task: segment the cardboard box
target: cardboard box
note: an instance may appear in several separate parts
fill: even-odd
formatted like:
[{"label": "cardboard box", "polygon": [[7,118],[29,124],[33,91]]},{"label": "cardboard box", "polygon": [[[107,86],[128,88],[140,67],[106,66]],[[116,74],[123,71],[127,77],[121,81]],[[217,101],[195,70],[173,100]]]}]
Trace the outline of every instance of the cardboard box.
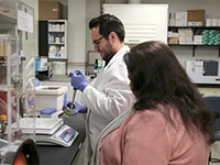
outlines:
[{"label": "cardboard box", "polygon": [[174,37],[168,39],[168,44],[179,44],[178,38]]},{"label": "cardboard box", "polygon": [[7,45],[5,44],[7,44],[6,41],[7,40],[0,40],[0,56],[4,56],[3,57],[7,56]]},{"label": "cardboard box", "polygon": [[176,26],[187,26],[187,12],[176,12],[176,16],[175,14],[176,20]]},{"label": "cardboard box", "polygon": [[187,19],[188,25],[192,23],[190,22],[201,22],[202,26],[205,26],[205,10],[187,10]]},{"label": "cardboard box", "polygon": [[60,2],[56,1],[39,1],[39,20],[51,20],[62,19],[62,4]]}]

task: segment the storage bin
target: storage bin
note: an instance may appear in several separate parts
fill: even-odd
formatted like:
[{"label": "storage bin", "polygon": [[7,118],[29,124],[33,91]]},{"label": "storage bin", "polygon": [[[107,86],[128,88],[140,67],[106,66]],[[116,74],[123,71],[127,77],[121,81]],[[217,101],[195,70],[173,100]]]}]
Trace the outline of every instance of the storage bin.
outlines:
[{"label": "storage bin", "polygon": [[40,86],[35,88],[35,109],[38,111],[40,111],[46,108],[55,108],[58,110],[62,110],[64,104],[66,100],[65,101],[66,97],[67,87],[65,86]]},{"label": "storage bin", "polygon": [[64,62],[53,62],[53,74],[56,75],[65,75],[66,73],[66,63]]}]

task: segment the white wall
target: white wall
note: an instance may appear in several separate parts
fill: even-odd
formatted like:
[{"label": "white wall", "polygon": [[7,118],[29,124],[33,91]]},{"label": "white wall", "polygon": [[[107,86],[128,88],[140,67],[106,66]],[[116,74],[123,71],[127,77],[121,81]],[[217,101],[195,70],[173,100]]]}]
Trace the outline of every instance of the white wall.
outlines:
[{"label": "white wall", "polygon": [[86,0],[68,0],[68,51],[68,62],[70,67],[68,68],[68,72],[69,72],[76,69],[73,67],[84,69],[86,60],[86,12]]},{"label": "white wall", "polygon": [[90,35],[88,27],[88,23],[91,18],[94,17],[98,16],[100,12],[100,5],[99,0],[68,0],[68,25],[69,23],[68,30],[68,72],[70,72],[77,69],[81,69],[85,71],[85,67],[87,60],[87,54],[88,50],[93,50],[93,48],[91,42]]},{"label": "white wall", "polygon": [[98,0],[94,1],[96,0],[91,1],[93,0],[87,0],[87,4],[86,6],[87,10],[86,15],[86,23],[87,23],[86,27],[87,31],[86,38],[87,39],[86,46],[87,46],[86,49],[88,51],[94,50],[94,47],[93,47],[90,35],[90,31],[88,25],[89,21],[93,18],[98,16],[99,14],[100,16],[100,1]]}]

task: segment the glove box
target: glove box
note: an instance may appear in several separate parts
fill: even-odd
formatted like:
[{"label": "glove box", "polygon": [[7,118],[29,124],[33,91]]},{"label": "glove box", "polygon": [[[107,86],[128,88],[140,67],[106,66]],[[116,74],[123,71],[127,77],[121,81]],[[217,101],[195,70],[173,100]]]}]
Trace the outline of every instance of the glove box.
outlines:
[{"label": "glove box", "polygon": [[64,103],[66,102],[67,88],[66,86],[37,86],[39,87],[35,87],[35,109],[38,111],[42,110],[46,108],[55,108],[58,110],[62,110]]}]

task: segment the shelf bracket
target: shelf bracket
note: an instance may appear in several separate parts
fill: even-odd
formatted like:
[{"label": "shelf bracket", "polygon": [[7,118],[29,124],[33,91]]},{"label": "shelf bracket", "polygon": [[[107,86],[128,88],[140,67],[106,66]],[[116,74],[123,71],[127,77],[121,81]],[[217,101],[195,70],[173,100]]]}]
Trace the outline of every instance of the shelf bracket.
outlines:
[{"label": "shelf bracket", "polygon": [[218,57],[220,57],[220,46],[217,48],[219,48],[218,53]]},{"label": "shelf bracket", "polygon": [[195,52],[196,46],[193,46],[193,49],[192,56],[195,57]]}]

